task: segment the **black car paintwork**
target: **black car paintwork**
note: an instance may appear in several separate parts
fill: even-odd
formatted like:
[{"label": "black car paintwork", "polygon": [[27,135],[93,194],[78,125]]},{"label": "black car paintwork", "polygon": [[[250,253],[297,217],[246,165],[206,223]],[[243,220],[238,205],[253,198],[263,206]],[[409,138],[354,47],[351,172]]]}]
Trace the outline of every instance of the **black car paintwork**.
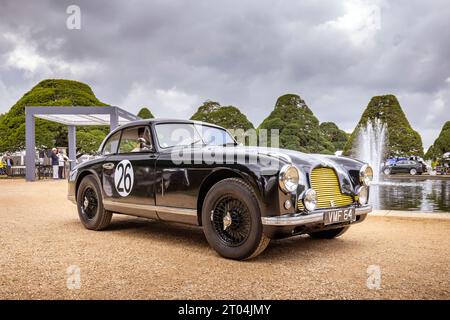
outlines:
[{"label": "black car paintwork", "polygon": [[[274,216],[297,212],[294,204],[289,210],[284,208],[285,201],[290,200],[295,204],[297,195],[301,194],[305,188],[309,188],[309,174],[315,167],[328,166],[335,169],[339,180],[342,192],[354,196],[356,188],[359,184],[359,171],[364,163],[349,158],[301,153],[296,151],[280,149],[275,153],[262,148],[252,147],[229,146],[223,147],[197,146],[192,149],[193,154],[205,152],[205,148],[215,148],[219,151],[225,148],[245,157],[257,153],[262,160],[268,161],[276,159],[283,165],[292,162],[305,175],[301,178],[305,181],[299,186],[296,194],[286,194],[279,189],[278,182],[278,176],[279,170],[268,172],[261,166],[255,163],[207,164],[203,163],[175,164],[171,159],[171,153],[174,149],[160,149],[156,143],[154,126],[159,123],[192,123],[191,121],[177,120],[158,120],[137,121],[120,127],[110,133],[100,147],[100,151],[109,137],[119,130],[133,126],[140,126],[149,125],[152,133],[154,152],[132,153],[101,156],[96,159],[78,165],[72,172],[69,179],[69,198],[76,199],[76,190],[82,178],[88,174],[93,174],[100,183],[104,199],[130,204],[150,205],[173,208],[193,209],[201,212],[201,199],[216,180],[225,177],[239,177],[252,186],[263,204],[261,211],[261,216]],[[120,197],[115,188],[113,170],[104,169],[102,165],[111,162],[115,164],[124,159],[129,159],[133,164],[135,175],[134,187],[128,197]],[[156,217],[162,220],[174,221],[173,216],[169,217],[159,213]],[[199,225],[201,219],[196,219]],[[179,219],[183,223],[183,216]]]}]

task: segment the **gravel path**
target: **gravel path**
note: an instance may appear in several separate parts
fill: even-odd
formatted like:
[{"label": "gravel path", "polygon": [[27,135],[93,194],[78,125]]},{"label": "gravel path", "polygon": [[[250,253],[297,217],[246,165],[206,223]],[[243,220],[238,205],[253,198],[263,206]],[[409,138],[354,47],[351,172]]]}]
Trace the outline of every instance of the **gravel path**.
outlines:
[{"label": "gravel path", "polygon": [[[66,181],[51,181],[27,183],[22,180],[0,180],[0,299],[39,299],[43,298],[58,299],[182,299],[186,298],[223,299],[380,299],[450,299],[450,220],[424,219],[372,216],[363,223],[353,227],[343,237],[333,240],[314,240],[306,236],[272,242],[262,255],[250,261],[240,262],[221,259],[208,245],[200,228],[165,223],[130,217],[115,215],[111,226],[107,231],[97,232],[87,230],[79,223],[75,206],[66,200]],[[68,266],[79,267],[81,281],[79,289],[67,289]],[[367,280],[372,288],[380,284],[379,289],[368,289]],[[69,275],[71,279],[77,279],[76,272]],[[376,277],[378,267],[381,272],[381,278]]]}]

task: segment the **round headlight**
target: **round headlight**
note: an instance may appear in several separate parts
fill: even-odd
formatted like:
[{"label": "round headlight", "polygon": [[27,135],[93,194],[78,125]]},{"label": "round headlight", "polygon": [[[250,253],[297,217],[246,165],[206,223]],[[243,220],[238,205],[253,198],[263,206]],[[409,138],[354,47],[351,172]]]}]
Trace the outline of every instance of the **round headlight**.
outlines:
[{"label": "round headlight", "polygon": [[370,186],[371,183],[373,179],[373,171],[371,167],[365,163],[360,170],[360,181],[362,185],[366,186]]},{"label": "round headlight", "polygon": [[305,191],[303,199],[304,206],[308,211],[312,211],[315,210],[317,203],[317,197],[316,193],[313,189],[309,189]]},{"label": "round headlight", "polygon": [[279,176],[279,183],[280,187],[283,191],[287,193],[290,192],[295,192],[297,189],[300,179],[300,175],[299,170],[294,166],[290,165],[286,165],[281,168]]},{"label": "round headlight", "polygon": [[369,197],[368,188],[364,186],[360,186],[357,191],[358,199],[358,203],[361,205],[366,205],[368,202]]}]

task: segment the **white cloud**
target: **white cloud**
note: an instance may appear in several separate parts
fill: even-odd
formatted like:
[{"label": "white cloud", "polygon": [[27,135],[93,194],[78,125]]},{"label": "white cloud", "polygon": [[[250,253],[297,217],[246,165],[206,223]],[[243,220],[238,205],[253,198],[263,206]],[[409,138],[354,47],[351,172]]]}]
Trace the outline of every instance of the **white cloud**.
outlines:
[{"label": "white cloud", "polygon": [[[45,56],[39,53],[35,44],[23,34],[19,35],[12,33],[4,33],[2,38],[11,43],[12,49],[4,55],[4,63],[1,67],[22,70],[27,78],[35,77],[52,77],[62,75],[72,77],[82,77],[90,74],[94,72],[100,72],[101,65],[94,61],[75,61],[69,62],[62,59],[57,56]],[[54,39],[45,44],[46,48],[56,52],[64,43],[64,39]]]},{"label": "white cloud", "polygon": [[[23,92],[20,92],[20,88],[18,88],[8,87],[4,82],[0,75],[0,98],[1,96],[0,107],[4,105],[9,107],[13,105]],[[2,110],[2,108],[0,108],[0,114],[7,110]]]},{"label": "white cloud", "polygon": [[442,93],[438,93],[432,101],[431,106],[428,111],[425,120],[426,123],[432,124],[439,115],[444,111],[445,107],[445,102]]},{"label": "white cloud", "polygon": [[346,33],[350,39],[351,42],[356,46],[374,45],[374,38],[376,34],[381,28],[381,14],[379,1],[355,0],[348,0],[344,2],[345,14],[333,20],[329,21],[322,25],[323,27],[338,30]]},{"label": "white cloud", "polygon": [[47,60],[38,54],[36,52],[35,48],[27,44],[25,40],[12,33],[5,33],[3,36],[4,38],[12,43],[14,48],[13,50],[6,54],[6,59],[5,66],[8,67],[19,69],[32,73],[36,71],[40,67],[47,66]]},{"label": "white cloud", "polygon": [[158,117],[179,118],[189,118],[200,104],[201,100],[199,96],[189,94],[180,90],[175,87],[170,89],[157,89],[153,88],[149,85],[144,85],[135,83],[121,105],[125,107],[129,110],[133,110],[137,112],[143,106],[149,107],[153,114]]}]

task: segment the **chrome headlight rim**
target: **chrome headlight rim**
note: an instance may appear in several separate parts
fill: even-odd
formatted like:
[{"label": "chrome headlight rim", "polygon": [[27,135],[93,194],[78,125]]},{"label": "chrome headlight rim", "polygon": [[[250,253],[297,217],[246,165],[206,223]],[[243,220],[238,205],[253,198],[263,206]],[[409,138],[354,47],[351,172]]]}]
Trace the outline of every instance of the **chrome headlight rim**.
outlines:
[{"label": "chrome headlight rim", "polygon": [[369,200],[369,188],[366,186],[359,186],[356,191],[356,193],[358,197],[358,201],[359,205],[367,205]]},{"label": "chrome headlight rim", "polygon": [[[295,166],[291,164],[285,164],[280,170],[279,176],[278,178],[279,182],[279,186],[282,191],[286,193],[294,193],[297,189],[297,188],[300,183],[300,170]],[[297,182],[292,184],[290,183],[286,184],[286,176],[289,170],[295,170],[297,175]]]},{"label": "chrome headlight rim", "polygon": [[364,186],[369,187],[373,179],[373,170],[371,166],[367,164],[364,164],[361,168],[359,172],[359,177],[360,183]]},{"label": "chrome headlight rim", "polygon": [[309,189],[308,189],[304,192],[302,201],[305,209],[309,212],[313,211],[316,209],[317,205],[317,194],[315,190],[311,188]]}]

